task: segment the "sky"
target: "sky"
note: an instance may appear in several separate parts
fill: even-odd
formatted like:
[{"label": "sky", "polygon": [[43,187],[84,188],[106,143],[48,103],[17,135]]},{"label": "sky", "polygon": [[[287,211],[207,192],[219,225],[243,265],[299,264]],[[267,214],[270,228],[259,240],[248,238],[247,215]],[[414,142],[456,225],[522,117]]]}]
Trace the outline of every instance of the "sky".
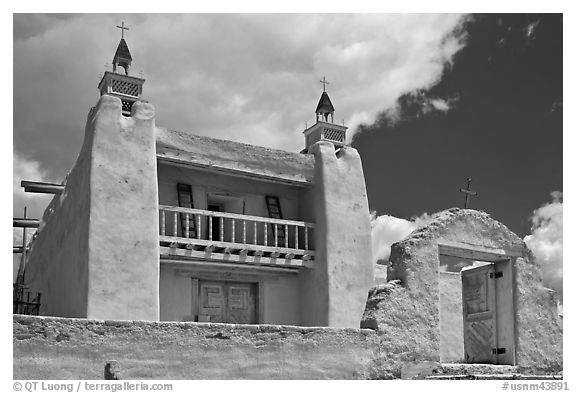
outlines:
[{"label": "sky", "polygon": [[157,125],[187,132],[294,151],[303,149],[302,131],[315,120],[314,110],[323,88],[319,80],[326,76],[328,92],[335,107],[335,122],[347,125],[349,143],[358,150],[362,158],[372,220],[376,259],[386,259],[390,243],[400,240],[435,212],[464,205],[464,195],[459,192],[469,177],[478,196],[472,198],[469,207],[486,211],[528,242],[548,271],[547,284],[562,289],[563,98],[563,23],[561,14],[501,14],[477,15],[441,14],[151,14],[14,14],[13,23],[13,215],[19,217],[25,204],[33,217],[40,217],[50,197],[22,193],[20,179],[61,182],[73,165],[82,145],[86,115],[98,99],[97,82],[109,67],[121,33],[115,26],[124,21],[129,28],[125,37],[133,57],[132,74],[145,77],[144,98],[155,105]]}]

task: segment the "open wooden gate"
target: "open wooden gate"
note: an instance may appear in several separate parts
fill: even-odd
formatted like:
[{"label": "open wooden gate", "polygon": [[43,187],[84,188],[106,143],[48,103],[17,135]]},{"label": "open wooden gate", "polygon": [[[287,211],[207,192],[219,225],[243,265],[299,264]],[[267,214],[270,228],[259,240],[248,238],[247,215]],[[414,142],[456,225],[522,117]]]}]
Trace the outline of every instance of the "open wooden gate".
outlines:
[{"label": "open wooden gate", "polygon": [[465,269],[461,271],[463,300],[464,332],[464,352],[467,363],[484,363],[497,364],[497,322],[495,288],[495,271],[493,263],[487,265]]}]

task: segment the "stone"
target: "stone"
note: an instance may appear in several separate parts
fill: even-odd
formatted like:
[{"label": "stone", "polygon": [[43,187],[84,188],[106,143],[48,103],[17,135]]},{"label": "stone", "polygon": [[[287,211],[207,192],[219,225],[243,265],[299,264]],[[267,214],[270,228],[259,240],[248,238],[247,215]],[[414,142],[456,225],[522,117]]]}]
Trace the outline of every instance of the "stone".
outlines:
[{"label": "stone", "polygon": [[107,380],[119,380],[118,376],[119,372],[118,362],[115,360],[111,360],[106,363],[104,370],[104,379]]}]

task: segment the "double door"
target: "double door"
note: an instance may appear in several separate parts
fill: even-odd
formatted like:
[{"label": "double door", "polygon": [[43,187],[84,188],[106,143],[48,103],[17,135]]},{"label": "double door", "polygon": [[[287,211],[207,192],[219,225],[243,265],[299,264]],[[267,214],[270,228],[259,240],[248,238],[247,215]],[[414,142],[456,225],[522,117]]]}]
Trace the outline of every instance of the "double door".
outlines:
[{"label": "double door", "polygon": [[226,281],[199,281],[198,285],[199,293],[199,321],[219,323],[250,324],[258,323],[257,316],[257,284],[253,283],[230,282]]}]

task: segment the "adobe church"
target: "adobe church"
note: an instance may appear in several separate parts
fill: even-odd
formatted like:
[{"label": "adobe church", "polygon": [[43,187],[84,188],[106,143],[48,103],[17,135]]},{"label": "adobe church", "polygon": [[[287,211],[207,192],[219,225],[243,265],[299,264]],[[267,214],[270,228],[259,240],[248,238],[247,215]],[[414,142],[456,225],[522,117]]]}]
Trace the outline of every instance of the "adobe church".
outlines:
[{"label": "adobe church", "polygon": [[316,109],[317,122],[304,131],[305,146],[302,152],[289,152],[190,134],[155,126],[154,106],[141,100],[144,80],[130,74],[131,55],[126,42],[122,37],[113,58],[113,71],[105,72],[98,86],[101,96],[97,105],[89,113],[81,152],[61,191],[50,203],[29,252],[25,277],[32,291],[42,293],[41,315],[106,319],[183,321],[358,327],[373,278],[368,202],[360,158],[356,150],[345,145],[346,127],[333,123],[334,108],[327,93],[323,92]]},{"label": "adobe church", "polygon": [[[370,217],[362,165],[358,152],[345,144],[347,127],[333,123],[334,106],[324,90],[316,108],[316,123],[304,131],[304,149],[300,152],[290,152],[201,136],[156,126],[154,107],[142,99],[145,80],[129,74],[132,57],[123,37],[113,58],[113,71],[106,71],[98,86],[101,97],[88,116],[83,144],[75,165],[45,211],[27,257],[26,280],[32,292],[42,292],[41,315],[93,319],[210,322],[214,323],[346,327],[380,330],[378,355],[392,363],[418,360],[534,366],[540,358],[546,358],[549,369],[562,368],[562,330],[553,308],[553,295],[542,286],[541,270],[521,239],[484,213],[457,209],[439,213],[431,224],[412,233],[408,239],[393,245],[386,285],[374,286]],[[469,267],[450,279],[456,286],[443,279],[443,266],[457,259],[469,261]]]}]

